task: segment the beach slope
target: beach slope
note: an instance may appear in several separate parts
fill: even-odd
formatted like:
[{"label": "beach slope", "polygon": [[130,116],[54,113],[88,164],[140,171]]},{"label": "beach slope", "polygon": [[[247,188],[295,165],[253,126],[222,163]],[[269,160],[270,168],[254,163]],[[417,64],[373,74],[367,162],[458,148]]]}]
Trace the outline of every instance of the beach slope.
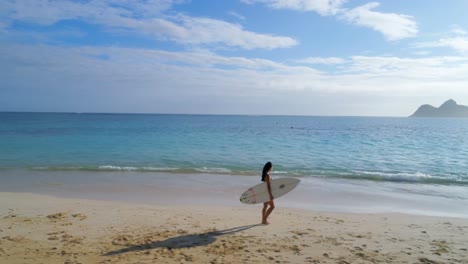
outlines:
[{"label": "beach slope", "polygon": [[35,194],[1,192],[0,197],[0,263],[344,263],[466,263],[468,259],[468,219],[388,214],[367,214],[325,213],[301,210],[278,208],[273,212],[268,226],[260,225],[260,206],[223,207],[213,206],[166,206],[129,204],[118,202],[60,198]]}]

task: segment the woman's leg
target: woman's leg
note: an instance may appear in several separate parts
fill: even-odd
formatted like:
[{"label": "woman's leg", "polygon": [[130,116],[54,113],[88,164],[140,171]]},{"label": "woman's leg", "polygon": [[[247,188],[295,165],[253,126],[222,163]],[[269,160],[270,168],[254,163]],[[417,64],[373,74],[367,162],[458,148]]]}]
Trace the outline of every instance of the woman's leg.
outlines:
[{"label": "woman's leg", "polygon": [[265,202],[263,203],[262,216],[262,224],[266,224],[267,223],[266,219],[266,215],[267,209],[269,202]]},{"label": "woman's leg", "polygon": [[268,203],[270,207],[269,208],[266,212],[265,219],[266,223],[267,222],[266,220],[274,209],[275,207],[273,199],[272,201],[267,202],[267,205]]}]

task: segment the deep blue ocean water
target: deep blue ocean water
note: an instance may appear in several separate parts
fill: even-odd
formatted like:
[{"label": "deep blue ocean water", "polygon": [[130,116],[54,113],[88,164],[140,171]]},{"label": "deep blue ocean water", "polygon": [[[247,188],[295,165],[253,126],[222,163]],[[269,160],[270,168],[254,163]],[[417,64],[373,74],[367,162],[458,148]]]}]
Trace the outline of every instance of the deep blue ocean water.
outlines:
[{"label": "deep blue ocean water", "polygon": [[273,161],[275,174],[309,177],[324,177],[426,183],[468,185],[468,119],[351,117],[262,116],[183,115],[133,114],[11,113],[0,113],[0,169],[119,171],[162,171],[182,173],[208,173],[242,175],[259,175],[265,161]]}]

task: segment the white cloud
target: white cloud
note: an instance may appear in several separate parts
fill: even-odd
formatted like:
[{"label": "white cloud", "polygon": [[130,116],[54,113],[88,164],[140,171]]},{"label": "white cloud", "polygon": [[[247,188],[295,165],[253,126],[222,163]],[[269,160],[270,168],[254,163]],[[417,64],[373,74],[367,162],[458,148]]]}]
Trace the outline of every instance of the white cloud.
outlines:
[{"label": "white cloud", "polygon": [[[82,47],[72,48],[40,46],[1,45],[0,50],[0,68],[5,77],[0,81],[1,87],[15,87],[18,93],[33,96],[43,94],[63,98],[65,102],[87,104],[90,95],[97,101],[93,106],[108,105],[109,109],[124,105],[129,101],[142,101],[141,108],[146,104],[147,110],[155,112],[179,108],[191,112],[183,106],[201,100],[216,100],[227,101],[237,98],[232,103],[232,113],[260,113],[262,108],[255,108],[258,103],[281,99],[284,109],[274,108],[274,113],[288,114],[289,109],[297,107],[297,102],[301,101],[306,109],[314,106],[306,102],[320,98],[331,98],[338,94],[342,101],[343,96],[364,97],[369,99],[368,106],[379,110],[378,98],[390,99],[399,96],[408,98],[437,97],[444,101],[448,97],[468,99],[468,57],[461,56],[414,58],[353,56],[338,70],[330,72],[319,71],[311,67],[299,66],[263,59],[221,56],[207,51],[173,52],[157,50],[104,47]],[[240,106],[244,99],[255,101],[248,111]],[[394,112],[381,113],[408,115],[415,109],[408,109],[407,113],[398,108]],[[348,109],[333,114],[365,114]],[[209,110],[213,112],[226,113],[223,106]],[[198,112],[206,112],[208,108],[198,105]],[[6,98],[5,90],[0,90],[0,98]],[[133,111],[144,111],[139,109],[129,107]],[[163,104],[170,108],[157,108]]]},{"label": "white cloud", "polygon": [[451,31],[453,34],[460,35],[467,35],[467,31],[460,26],[455,24],[451,26]]},{"label": "white cloud", "polygon": [[262,3],[273,9],[285,9],[301,11],[312,11],[324,16],[337,16],[342,19],[356,25],[367,27],[371,28],[383,34],[387,40],[394,41],[415,36],[418,32],[417,24],[412,16],[401,14],[377,12],[373,10],[380,5],[376,2],[372,2],[359,6],[355,8],[349,9],[342,7],[348,0],[242,0],[242,2],[250,4],[257,3]]},{"label": "white cloud", "polygon": [[297,45],[297,41],[290,37],[256,33],[244,29],[241,25],[214,19],[199,17],[192,17],[184,15],[166,15],[162,14],[176,1],[161,1],[153,0],[143,1],[113,0],[104,2],[95,0],[87,2],[35,0],[34,0],[7,2],[6,8],[10,14],[6,21],[22,21],[44,25],[51,25],[61,20],[76,19],[96,24],[112,29],[123,29],[133,33],[150,35],[158,39],[174,41],[182,44],[199,45],[223,45],[251,49],[261,48],[268,49],[283,48]]},{"label": "white cloud", "polygon": [[421,56],[426,56],[432,53],[430,52],[432,51],[426,50],[421,50],[412,52],[414,55]]},{"label": "white cloud", "polygon": [[245,16],[242,15],[234,11],[229,11],[228,14],[240,20],[244,20],[246,19]]},{"label": "white cloud", "polygon": [[434,46],[445,47],[449,47],[456,50],[460,52],[467,52],[468,50],[468,38],[466,37],[456,37],[452,38],[444,38],[439,40]]},{"label": "white cloud", "polygon": [[387,39],[393,41],[415,36],[418,32],[417,24],[412,16],[392,13],[383,13],[371,10],[379,6],[379,3],[373,2],[348,10],[344,10],[342,13],[342,18],[351,23],[371,28],[382,33]]},{"label": "white cloud", "polygon": [[102,1],[98,0],[80,1],[60,0],[62,1],[44,0],[12,0],[5,3],[5,9],[10,11],[10,19],[36,23],[43,25],[50,25],[64,19],[78,19],[91,20],[90,22],[111,20],[118,17],[143,18],[154,17],[171,8],[171,5],[182,2],[179,0],[139,0],[135,1],[125,0],[112,0]]},{"label": "white cloud", "polygon": [[337,13],[343,3],[347,2],[347,0],[242,0],[242,2],[249,4],[260,3],[265,4],[271,8],[276,9],[287,9],[301,11],[312,11],[324,16],[329,15],[333,15]]},{"label": "white cloud", "polygon": [[200,50],[188,52],[173,52],[158,50],[132,49],[111,48],[107,50],[113,54],[119,53],[118,52],[126,49],[126,53],[132,53],[142,58],[146,57],[148,61],[156,61],[165,64],[173,64],[203,67],[231,66],[231,67],[239,69],[256,69],[260,70],[264,69],[269,70],[280,69],[285,67],[284,65],[270,60],[253,58],[253,59],[242,57],[229,57],[221,56],[206,50]]},{"label": "white cloud", "polygon": [[467,32],[463,28],[458,25],[451,25],[449,33],[445,34],[445,36],[433,41],[429,41],[416,43],[412,45],[415,48],[438,48],[442,47],[449,48],[461,53],[465,53],[468,52],[468,39]]},{"label": "white cloud", "polygon": [[423,42],[417,43],[413,47],[420,48],[428,48],[447,47],[453,49],[459,52],[468,52],[468,37],[458,36],[454,37],[442,38],[436,41]]},{"label": "white cloud", "polygon": [[263,48],[267,49],[284,48],[293,46],[299,44],[296,40],[289,37],[277,36],[265,34],[260,34],[253,32],[244,30],[241,25],[208,18],[197,18],[181,15],[172,18],[172,21],[161,19],[154,20],[141,26],[148,34],[153,34],[160,38],[166,38],[179,43],[198,44],[224,44],[230,46],[235,46],[247,49]]},{"label": "white cloud", "polygon": [[299,63],[310,64],[323,64],[327,65],[340,64],[346,63],[346,60],[336,57],[309,57],[298,60],[295,61]]},{"label": "white cloud", "polygon": [[[348,71],[353,72],[380,74],[387,74],[389,73],[393,75],[398,74],[404,77],[406,72],[409,78],[416,76],[422,77],[429,72],[431,72],[433,78],[434,74],[438,76],[440,75],[434,71],[441,71],[446,72],[465,64],[468,63],[468,58],[466,57],[448,56],[413,58],[388,57],[378,56],[353,56],[351,65],[348,69]],[[431,78],[431,75],[426,77]]]}]

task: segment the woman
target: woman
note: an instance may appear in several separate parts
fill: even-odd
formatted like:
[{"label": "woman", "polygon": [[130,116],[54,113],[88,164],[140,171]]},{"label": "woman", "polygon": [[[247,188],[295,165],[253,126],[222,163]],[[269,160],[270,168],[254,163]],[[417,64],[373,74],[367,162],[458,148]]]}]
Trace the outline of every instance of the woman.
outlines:
[{"label": "woman", "polygon": [[268,217],[271,213],[275,207],[273,199],[273,197],[271,189],[271,183],[270,185],[271,179],[269,172],[270,173],[272,169],[272,164],[271,162],[267,162],[264,166],[262,173],[262,182],[266,182],[269,195],[270,199],[270,201],[264,202],[264,205],[262,211],[262,224],[270,224],[267,220]]}]

